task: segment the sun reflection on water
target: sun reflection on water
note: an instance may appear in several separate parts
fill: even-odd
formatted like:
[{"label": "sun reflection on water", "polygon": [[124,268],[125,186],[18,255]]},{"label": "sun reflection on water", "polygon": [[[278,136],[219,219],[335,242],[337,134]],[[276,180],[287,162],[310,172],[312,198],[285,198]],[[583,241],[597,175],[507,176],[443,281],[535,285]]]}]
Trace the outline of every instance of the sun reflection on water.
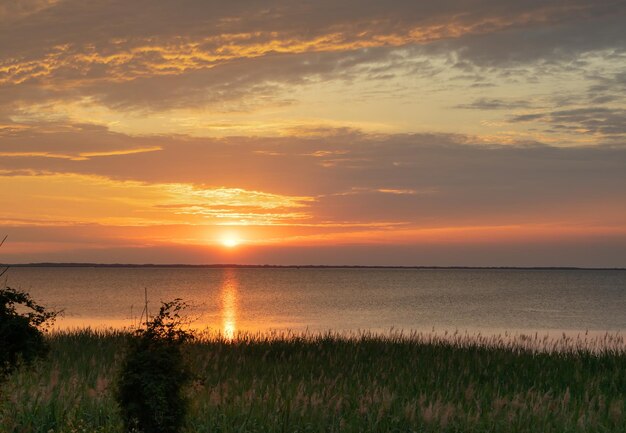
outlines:
[{"label": "sun reflection on water", "polygon": [[222,309],[221,313],[222,319],[222,330],[224,337],[230,340],[234,338],[237,331],[237,318],[238,296],[238,283],[235,270],[233,269],[225,269],[221,290],[221,299]]}]

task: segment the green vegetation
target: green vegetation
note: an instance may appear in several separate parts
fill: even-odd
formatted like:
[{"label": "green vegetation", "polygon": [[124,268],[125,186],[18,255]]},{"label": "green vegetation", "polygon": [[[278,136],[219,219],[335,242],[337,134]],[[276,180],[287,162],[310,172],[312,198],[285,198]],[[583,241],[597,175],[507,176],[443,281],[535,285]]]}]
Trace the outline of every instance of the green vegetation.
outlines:
[{"label": "green vegetation", "polygon": [[[485,337],[456,335],[439,338],[425,335],[378,337],[366,335],[347,337],[332,336],[259,335],[244,336],[231,342],[222,338],[205,337],[183,344],[183,350],[193,374],[193,380],[185,389],[190,401],[185,430],[191,432],[490,432],[626,432],[624,405],[626,397],[626,355],[622,339],[607,337],[601,341],[590,344],[565,339],[556,345],[539,338]],[[115,399],[115,385],[131,335],[120,332],[83,331],[52,333],[48,338],[51,349],[49,356],[30,369],[19,369],[6,381],[0,404],[0,425],[3,432],[123,432],[122,417]]]},{"label": "green vegetation", "polygon": [[28,365],[32,364],[34,360],[44,355],[48,350],[41,328],[54,321],[57,313],[46,309],[38,304],[25,292],[8,287],[0,288],[0,380],[4,379],[22,363]]},{"label": "green vegetation", "polygon": [[[27,292],[9,287],[0,287],[0,382],[9,375],[22,364],[29,365],[47,353],[48,348],[42,331],[48,325],[54,322],[58,312],[48,310],[34,301]],[[10,269],[6,267],[0,270],[0,278]],[[0,242],[0,248],[8,238],[6,235]]]},{"label": "green vegetation", "polygon": [[191,377],[183,359],[181,347],[185,342],[192,339],[192,333],[181,327],[182,321],[180,313],[186,306],[179,298],[171,302],[163,303],[157,315],[146,323],[146,329],[140,329],[135,332],[131,341],[130,349],[123,363],[118,381],[118,390],[117,397],[123,421],[127,431],[136,431],[144,433],[175,433],[181,430],[187,410],[187,401],[183,388]]}]

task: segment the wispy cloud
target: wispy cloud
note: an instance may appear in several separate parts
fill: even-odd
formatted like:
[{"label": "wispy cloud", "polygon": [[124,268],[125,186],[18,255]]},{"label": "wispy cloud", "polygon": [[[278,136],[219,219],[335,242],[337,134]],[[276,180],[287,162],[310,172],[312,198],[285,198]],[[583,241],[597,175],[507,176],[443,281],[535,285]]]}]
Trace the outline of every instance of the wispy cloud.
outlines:
[{"label": "wispy cloud", "polygon": [[[479,66],[506,66],[540,59],[546,64],[569,59],[588,51],[622,49],[625,35],[622,24],[625,11],[620,2],[609,1],[527,2],[447,2],[432,4],[398,1],[392,7],[372,2],[318,2],[311,4],[276,1],[269,4],[186,1],[178,3],[136,1],[131,3],[104,1],[93,3],[67,0],[60,2],[32,2],[6,10],[0,37],[3,49],[0,58],[0,82],[3,99],[21,101],[84,97],[117,107],[154,107],[192,102],[199,91],[208,93],[204,101],[266,90],[271,93],[276,82],[296,82],[321,73],[333,76],[364,62],[379,61],[393,55],[395,49],[413,46],[422,54],[450,55]],[[30,10],[26,17],[18,10]],[[131,18],[141,16],[141,21]]]},{"label": "wispy cloud", "polygon": [[598,134],[609,137],[623,139],[626,135],[626,109],[618,108],[596,107],[588,107],[565,110],[559,110],[547,112],[537,112],[526,114],[521,114],[511,117],[510,122],[523,122],[538,121],[549,125],[549,127],[558,130],[572,130],[582,134]]},{"label": "wispy cloud", "polygon": [[118,150],[95,152],[80,152],[76,154],[65,154],[46,152],[21,152],[17,151],[11,152],[0,152],[0,156],[17,158],[22,157],[38,157],[49,158],[64,159],[74,161],[79,161],[97,157],[116,156],[157,151],[162,149],[159,147],[151,147],[147,148],[139,148],[123,150]]},{"label": "wispy cloud", "polygon": [[453,108],[484,110],[507,110],[524,108],[528,108],[533,104],[529,101],[523,100],[506,100],[498,98],[479,98],[471,102],[457,105]]},{"label": "wispy cloud", "polygon": [[[625,178],[626,149],[620,145],[559,148],[540,144],[488,144],[474,142],[471,136],[439,134],[366,134],[355,131],[339,131],[334,135],[299,137],[238,137],[216,139],[173,136],[153,138],[115,135],[121,148],[134,149],[146,141],[158,140],[159,150],[79,160],[41,158],[35,155],[0,159],[0,168],[12,173],[36,172],[73,173],[77,176],[101,176],[121,182],[130,181],[132,187],[121,195],[144,191],[162,194],[152,198],[154,203],[168,204],[171,211],[186,215],[207,216],[222,214],[229,221],[240,219],[242,223],[254,223],[254,212],[266,223],[300,223],[389,221],[431,226],[473,224],[478,222],[509,223],[552,221],[562,219],[615,221],[624,209],[620,198]],[[57,141],[54,134],[44,133],[38,137],[31,133],[10,144],[27,152]],[[86,138],[110,132],[84,131]],[[596,207],[605,209],[602,217],[592,210]],[[100,197],[99,192],[91,191],[86,195]],[[92,140],[106,148],[106,141]],[[73,139],[83,142],[78,133]],[[104,151],[93,147],[94,154]],[[48,184],[40,179],[41,188]]]}]

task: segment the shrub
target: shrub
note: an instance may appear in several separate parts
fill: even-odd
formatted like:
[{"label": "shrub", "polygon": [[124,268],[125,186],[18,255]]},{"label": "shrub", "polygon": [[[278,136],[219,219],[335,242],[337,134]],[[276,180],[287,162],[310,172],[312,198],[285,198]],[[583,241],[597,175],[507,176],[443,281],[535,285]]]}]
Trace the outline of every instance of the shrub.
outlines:
[{"label": "shrub", "polygon": [[28,293],[8,287],[0,289],[0,348],[0,378],[4,378],[14,370],[21,363],[30,364],[37,358],[44,355],[48,349],[41,329],[53,321],[58,313],[53,311],[49,311],[34,301]]},{"label": "shrub", "polygon": [[171,302],[163,303],[157,316],[148,322],[145,329],[137,330],[132,340],[119,377],[117,398],[125,426],[128,431],[139,431],[145,433],[173,433],[179,431],[182,426],[187,408],[187,402],[183,394],[183,388],[190,378],[190,374],[184,363],[180,345],[194,337],[191,332],[182,328],[183,323],[180,313],[186,306],[179,298]]}]

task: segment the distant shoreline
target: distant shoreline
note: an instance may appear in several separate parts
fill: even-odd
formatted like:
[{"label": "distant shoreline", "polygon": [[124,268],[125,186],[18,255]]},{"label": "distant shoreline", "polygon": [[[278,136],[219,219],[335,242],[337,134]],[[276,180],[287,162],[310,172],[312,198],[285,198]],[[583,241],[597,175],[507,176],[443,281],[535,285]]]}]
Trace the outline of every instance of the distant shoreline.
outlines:
[{"label": "distant shoreline", "polygon": [[235,264],[131,264],[115,263],[111,264],[101,263],[51,263],[44,262],[40,263],[0,264],[0,268],[7,267],[16,268],[31,267],[35,268],[44,267],[97,268],[209,268],[276,269],[391,269],[412,269],[435,270],[550,270],[588,270],[592,271],[605,270],[625,271],[626,268],[609,267],[605,268],[581,267],[552,267],[548,266],[544,267],[488,266],[395,266],[373,265],[303,265]]}]

